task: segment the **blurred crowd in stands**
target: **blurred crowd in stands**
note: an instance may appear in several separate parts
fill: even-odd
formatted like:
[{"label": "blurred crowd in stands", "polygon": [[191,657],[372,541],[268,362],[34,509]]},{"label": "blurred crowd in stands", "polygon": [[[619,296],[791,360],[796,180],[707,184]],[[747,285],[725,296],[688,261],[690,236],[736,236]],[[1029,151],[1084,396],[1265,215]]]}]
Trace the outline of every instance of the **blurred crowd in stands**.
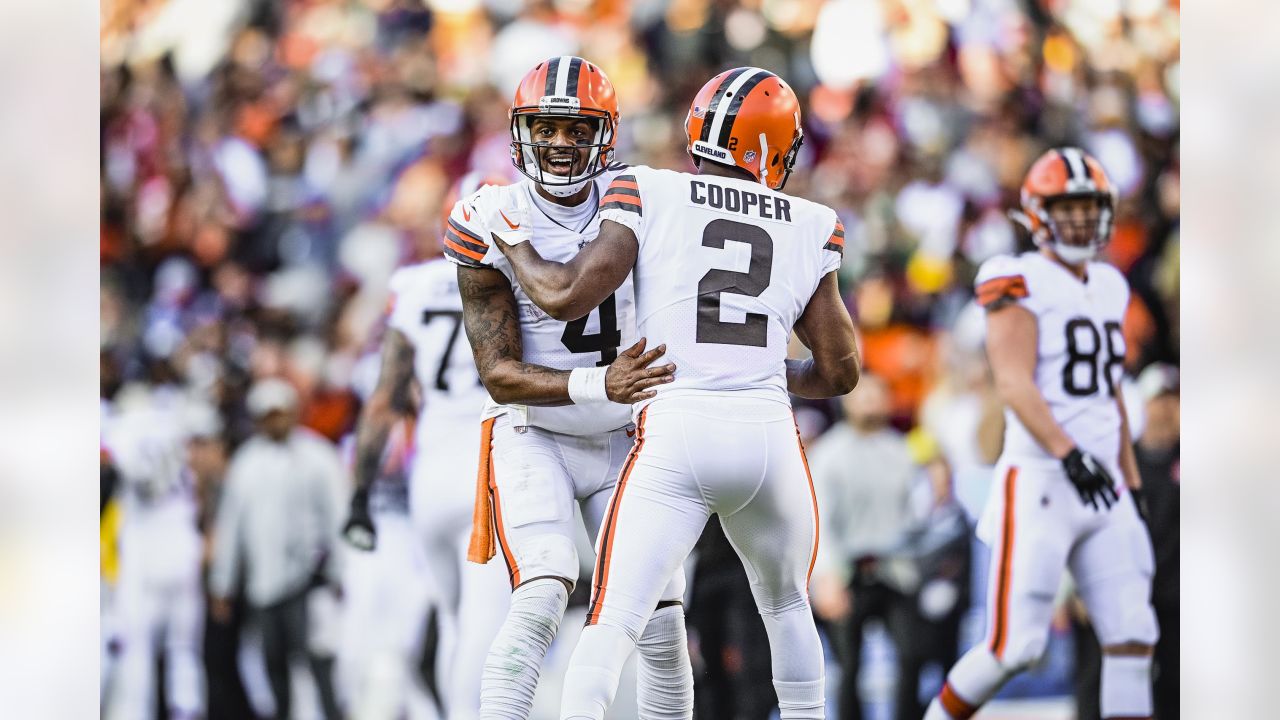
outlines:
[{"label": "blurred crowd in stands", "polygon": [[[856,321],[869,382],[864,402],[797,403],[801,429],[836,493],[893,509],[876,537],[844,539],[815,578],[815,608],[831,628],[834,656],[855,668],[864,620],[878,616],[898,647],[899,674],[952,662],[971,595],[967,524],[981,506],[1001,439],[1001,416],[982,351],[983,317],[972,301],[972,277],[983,259],[1029,246],[1008,215],[1030,161],[1052,144],[1079,144],[1099,159],[1120,191],[1115,233],[1105,256],[1125,273],[1134,289],[1125,329],[1135,430],[1141,431],[1151,402],[1158,471],[1173,479],[1159,522],[1172,523],[1173,612],[1176,618],[1177,466],[1176,371],[1179,342],[1179,0],[203,0],[108,0],[101,9],[101,391],[104,418],[124,412],[128,397],[176,392],[200,410],[187,413],[200,533],[212,531],[228,459],[257,429],[248,389],[273,378],[293,386],[298,422],[336,445],[351,433],[375,369],[391,274],[397,267],[439,254],[440,223],[464,174],[514,181],[507,109],[519,76],[547,56],[581,54],[604,69],[619,92],[621,161],[687,170],[682,122],[693,94],[710,76],[731,66],[754,65],[775,71],[792,85],[804,105],[805,143],[787,191],[834,206],[848,230],[840,285]],[[752,632],[713,614],[701,628],[697,596],[738,582],[730,577],[694,584],[690,638],[716,651],[696,655],[702,718],[765,717],[751,691],[717,691],[752,710],[707,709],[710,687],[756,667]],[[858,453],[860,470],[894,472],[894,483],[860,492],[843,484],[841,453]],[[900,630],[902,611],[958,638],[932,648]],[[715,558],[721,540],[709,530],[702,555]],[[214,673],[209,667],[209,718],[217,717]],[[114,583],[115,559],[104,565],[104,588]],[[205,536],[204,563],[215,545]]]}]

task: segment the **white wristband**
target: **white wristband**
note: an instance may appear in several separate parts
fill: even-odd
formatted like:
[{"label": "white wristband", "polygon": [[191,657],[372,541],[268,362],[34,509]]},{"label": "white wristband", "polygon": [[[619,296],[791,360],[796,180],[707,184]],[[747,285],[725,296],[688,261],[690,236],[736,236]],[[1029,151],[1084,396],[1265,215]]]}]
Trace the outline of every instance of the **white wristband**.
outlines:
[{"label": "white wristband", "polygon": [[577,404],[596,402],[605,402],[609,400],[607,393],[605,377],[609,366],[604,367],[582,368],[576,368],[571,371],[568,386],[568,392],[571,399]]}]

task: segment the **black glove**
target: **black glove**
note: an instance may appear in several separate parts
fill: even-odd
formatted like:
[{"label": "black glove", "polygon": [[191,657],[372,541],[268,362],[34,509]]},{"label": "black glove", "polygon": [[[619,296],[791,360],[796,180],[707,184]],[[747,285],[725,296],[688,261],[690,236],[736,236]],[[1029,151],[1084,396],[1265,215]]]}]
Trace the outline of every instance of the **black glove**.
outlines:
[{"label": "black glove", "polygon": [[359,488],[355,493],[352,498],[348,519],[343,529],[342,534],[345,540],[354,548],[364,551],[372,551],[376,546],[376,531],[369,510],[369,494],[367,488]]},{"label": "black glove", "polygon": [[1095,458],[1082,452],[1077,448],[1073,448],[1061,461],[1065,472],[1071,482],[1076,488],[1083,502],[1089,504],[1097,511],[1099,497],[1108,510],[1119,498],[1114,486],[1113,478],[1101,463]]}]

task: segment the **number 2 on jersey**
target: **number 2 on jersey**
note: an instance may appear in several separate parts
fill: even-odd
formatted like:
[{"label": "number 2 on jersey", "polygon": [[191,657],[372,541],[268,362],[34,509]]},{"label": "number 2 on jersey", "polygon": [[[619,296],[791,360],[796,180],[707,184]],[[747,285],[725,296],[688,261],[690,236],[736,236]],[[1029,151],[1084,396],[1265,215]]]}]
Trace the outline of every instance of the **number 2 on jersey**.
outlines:
[{"label": "number 2 on jersey", "polygon": [[761,347],[767,346],[768,330],[768,317],[761,313],[746,313],[745,322],[725,322],[720,319],[722,293],[730,293],[752,297],[759,297],[770,285],[774,250],[773,239],[765,230],[757,226],[725,219],[718,219],[709,223],[703,231],[702,246],[723,249],[729,241],[751,245],[751,254],[747,272],[711,269],[699,280],[697,308],[696,342]]},{"label": "number 2 on jersey", "polygon": [[617,358],[617,352],[622,340],[618,327],[615,294],[610,294],[597,309],[599,316],[599,332],[592,334],[586,334],[587,319],[591,314],[567,323],[561,339],[562,344],[572,353],[587,353],[600,352],[601,358],[595,365],[602,367],[610,364]]}]

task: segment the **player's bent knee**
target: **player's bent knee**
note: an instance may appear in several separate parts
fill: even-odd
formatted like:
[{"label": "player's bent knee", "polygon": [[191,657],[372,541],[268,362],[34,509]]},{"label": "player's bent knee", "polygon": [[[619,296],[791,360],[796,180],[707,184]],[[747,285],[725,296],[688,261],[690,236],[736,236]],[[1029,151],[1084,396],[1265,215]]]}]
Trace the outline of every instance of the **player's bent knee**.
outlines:
[{"label": "player's bent knee", "polygon": [[797,590],[767,600],[757,597],[758,610],[760,615],[767,617],[775,617],[787,613],[799,611],[809,611],[810,607],[807,593],[801,590]]},{"label": "player's bent knee", "polygon": [[522,539],[514,550],[518,567],[523,578],[529,578],[521,584],[535,579],[552,577],[566,581],[571,593],[579,573],[579,564],[578,553],[571,538],[558,534],[543,534]]},{"label": "player's bent knee", "polygon": [[1037,663],[1046,652],[1048,643],[1048,635],[1047,631],[1027,635],[1023,638],[1011,637],[1003,653],[996,660],[1006,674],[1014,674],[1024,671]]},{"label": "player's bent knee", "polygon": [[1109,628],[1104,632],[1101,627],[1102,623],[1096,623],[1102,647],[1123,646],[1146,647],[1154,646],[1159,637],[1159,628],[1154,612],[1149,605],[1143,604],[1126,609],[1122,621],[1117,627]]}]

